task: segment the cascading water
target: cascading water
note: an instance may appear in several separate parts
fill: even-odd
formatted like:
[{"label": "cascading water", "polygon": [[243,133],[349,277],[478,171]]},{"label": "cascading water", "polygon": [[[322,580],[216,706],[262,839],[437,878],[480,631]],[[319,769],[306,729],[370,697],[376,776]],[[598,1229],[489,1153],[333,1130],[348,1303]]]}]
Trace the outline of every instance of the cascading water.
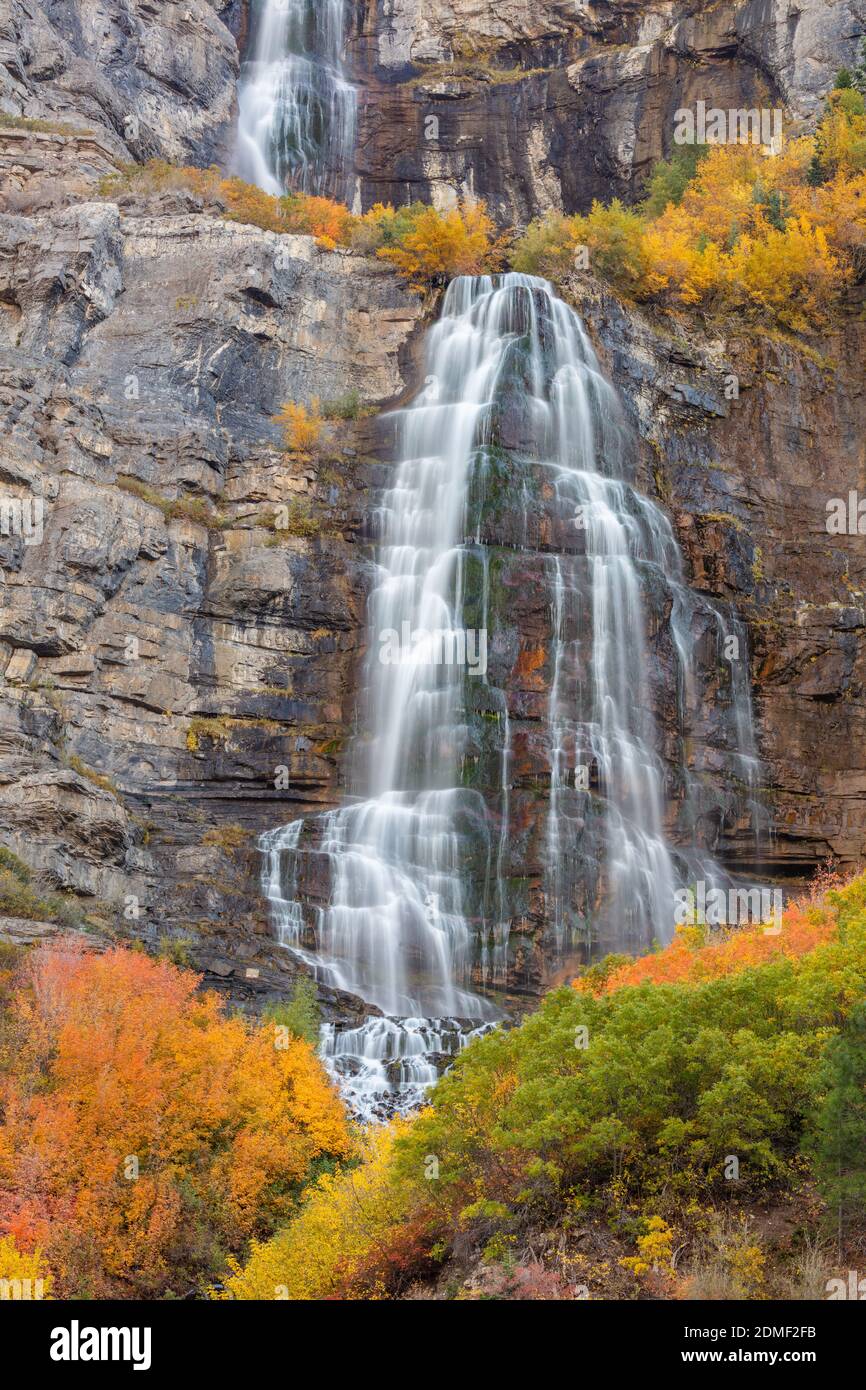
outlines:
[{"label": "cascading water", "polygon": [[[529,505],[531,472],[542,471],[549,543],[539,576],[550,598],[549,685],[546,714],[549,792],[544,850],[546,918],[561,950],[582,930],[610,947],[640,949],[672,933],[674,888],[700,874],[714,883],[720,874],[709,853],[692,844],[674,849],[666,824],[667,807],[695,796],[700,773],[679,768],[679,786],[671,789],[653,708],[656,696],[647,632],[656,612],[669,637],[682,738],[699,699],[691,658],[691,627],[700,618],[727,634],[725,619],[683,586],[681,558],[667,517],[622,476],[628,449],[615,393],[604,379],[578,318],[541,279],[515,274],[452,281],[438,322],[428,336],[426,388],[397,418],[400,463],[377,511],[377,571],[369,602],[368,650],[360,724],[351,761],[356,798],[335,811],[263,836],[264,884],[283,941],[313,969],[320,982],[360,997],[382,1012],[354,1029],[324,1028],[324,1053],[351,1103],[365,1117],[417,1104],[442,1062],[498,1015],[478,988],[501,987],[507,971],[512,867],[509,820],[516,772],[507,682],[496,688],[462,624],[469,608],[478,608],[485,642],[491,618],[490,549],[471,510],[477,489],[496,456],[506,455]],[[731,676],[729,702],[734,711],[730,751],[745,784],[752,761],[747,687]],[[466,769],[479,761],[478,720],[499,730],[495,777],[484,791],[473,785]],[[530,548],[528,510],[521,544]]]},{"label": "cascading water", "polygon": [[344,0],[258,0],[252,11],[252,31],[247,58],[242,67],[238,94],[239,116],[235,165],[240,176],[276,196],[290,188],[352,200],[348,165],[355,132],[356,90],[345,78],[342,63],[344,36]]}]

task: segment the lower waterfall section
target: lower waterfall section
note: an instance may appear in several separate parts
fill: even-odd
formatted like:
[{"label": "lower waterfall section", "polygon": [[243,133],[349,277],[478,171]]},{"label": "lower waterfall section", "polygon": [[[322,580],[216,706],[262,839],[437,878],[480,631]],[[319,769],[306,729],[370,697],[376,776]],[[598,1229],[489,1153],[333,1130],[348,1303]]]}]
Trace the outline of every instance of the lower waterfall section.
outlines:
[{"label": "lower waterfall section", "polygon": [[[727,882],[712,853],[722,825],[754,815],[755,762],[746,650],[736,665],[722,659],[728,640],[744,641],[737,624],[685,586],[679,549],[666,515],[634,487],[635,449],[579,319],[542,279],[514,274],[452,281],[428,339],[425,387],[397,416],[398,464],[376,510],[376,569],[368,606],[367,653],[346,805],[264,835],[263,885],[282,943],[307,964],[321,984],[358,996],[375,1011],[360,1027],[325,1026],[322,1052],[356,1112],[367,1119],[415,1106],[444,1063],[502,1014],[497,996],[515,988],[511,944],[536,917],[554,958],[614,949],[640,951],[673,934],[675,888],[702,878],[711,884]],[[715,687],[708,689],[692,658],[696,643],[710,651]],[[514,624],[521,604],[538,630],[530,642]],[[542,903],[526,887],[532,861],[540,869]]]}]

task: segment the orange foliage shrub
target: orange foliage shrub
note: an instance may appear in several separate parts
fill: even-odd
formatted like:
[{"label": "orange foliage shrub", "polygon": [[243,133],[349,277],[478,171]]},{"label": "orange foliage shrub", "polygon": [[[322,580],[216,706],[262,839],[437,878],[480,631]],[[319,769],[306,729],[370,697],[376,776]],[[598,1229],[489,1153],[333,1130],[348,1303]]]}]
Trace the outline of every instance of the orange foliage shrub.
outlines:
[{"label": "orange foliage shrub", "polygon": [[225,178],[217,166],[201,169],[189,166],[175,166],[164,160],[154,159],[142,165],[127,165],[119,173],[106,178],[99,189],[105,197],[126,190],[138,191],[145,194],[175,191],[192,193],[212,209],[224,211],[228,219],[257,226],[263,230],[313,235],[325,246],[348,245],[355,219],[347,207],[330,199],[297,192],[288,193],[281,198],[273,196],[237,177]]},{"label": "orange foliage shrub", "polygon": [[293,1211],[303,1186],[324,1159],[348,1155],[349,1142],[342,1105],[309,1044],[224,1014],[217,996],[197,992],[197,975],[121,947],[100,955],[66,942],[32,956],[5,1031],[0,1073],[0,1235],[12,1235],[22,1251],[41,1249],[62,1296],[159,1296],[170,1290],[180,1292],[219,1270],[225,1251],[241,1248],[248,1237],[270,1232]]},{"label": "orange foliage shrub", "polygon": [[267,231],[280,232],[286,230],[281,213],[280,201],[262,190],[235,177],[227,180],[222,180],[215,191],[216,196],[226,209],[226,216],[231,220],[253,225]]},{"label": "orange foliage shrub", "polygon": [[768,934],[761,925],[743,926],[707,941],[704,928],[690,925],[678,927],[674,941],[661,951],[619,965],[614,969],[574,980],[574,987],[597,995],[648,982],[655,984],[695,984],[737,973],[780,957],[800,958],[833,937],[837,929],[836,918],[829,908],[814,901],[797,901],[784,910],[781,931],[778,935]]},{"label": "orange foliage shrub", "polygon": [[225,178],[216,166],[205,169],[176,166],[158,158],[141,165],[130,164],[101,182],[100,191],[107,198],[129,190],[142,193],[185,192],[200,198],[208,211],[222,213],[230,220],[253,225],[267,231],[313,236],[321,250],[333,250],[342,245],[366,253],[377,253],[419,287],[461,274],[473,275],[501,268],[503,248],[493,240],[494,227],[482,203],[466,203],[444,212],[418,203],[396,209],[379,203],[362,216],[355,216],[348,207],[329,198],[291,191],[278,198],[236,177]]},{"label": "orange foliage shrub", "polygon": [[355,220],[347,207],[328,198],[293,192],[277,198],[237,178],[221,181],[216,194],[226,207],[226,214],[230,219],[252,224],[269,231],[315,236],[321,249],[333,249],[338,245],[348,245]]},{"label": "orange foliage shrub", "polygon": [[348,245],[355,220],[346,206],[324,197],[292,193],[280,199],[281,231],[313,235],[322,249],[332,249],[338,245]]}]

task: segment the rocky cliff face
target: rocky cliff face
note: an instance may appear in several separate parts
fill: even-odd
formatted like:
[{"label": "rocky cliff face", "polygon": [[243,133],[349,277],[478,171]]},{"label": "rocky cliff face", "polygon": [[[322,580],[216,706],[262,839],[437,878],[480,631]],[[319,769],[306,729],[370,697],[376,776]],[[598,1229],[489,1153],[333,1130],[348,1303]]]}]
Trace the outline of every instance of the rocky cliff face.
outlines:
[{"label": "rocky cliff face", "polygon": [[[50,887],[81,893],[101,918],[122,921],[128,894],[140,900],[126,920],[147,934],[226,931],[241,958],[269,942],[253,836],[311,804],[335,800],[338,756],[352,712],[353,666],[363,624],[365,562],[355,541],[365,525],[372,464],[364,422],[341,422],[330,453],[313,465],[289,464],[271,417],[284,400],[337,397],[354,388],[361,403],[386,401],[402,391],[421,304],[377,261],[316,250],[311,238],[285,238],[207,216],[186,197],[108,202],[79,194],[84,152],[96,167],[111,161],[106,142],[16,131],[8,139],[7,167],[23,201],[47,163],[74,171],[70,200],[55,180],[50,212],[0,218],[0,325],[4,337],[0,405],[4,422],[0,475],[3,496],[42,504],[44,539],[12,533],[1,540],[0,636],[4,684],[0,820],[6,841],[44,875]],[[200,960],[231,973],[212,941]],[[279,506],[288,507],[288,527],[274,530]],[[286,769],[288,788],[274,786],[279,768]],[[244,925],[263,939],[244,941]]]},{"label": "rocky cliff face", "polygon": [[[147,937],[189,935],[194,959],[239,1000],[283,992],[294,968],[274,946],[259,883],[255,833],[340,800],[343,746],[351,723],[369,572],[369,497],[389,463],[388,429],[367,418],[338,423],[322,458],[289,463],[271,417],[283,400],[337,397],[354,387],[362,404],[380,408],[418,383],[417,348],[426,308],[379,263],[215,218],[187,195],[98,197],[98,181],[121,160],[153,154],[205,164],[228,148],[245,11],[239,4],[0,0],[0,106],[17,116],[62,122],[63,129],[0,128],[5,214],[0,217],[0,494],[43,507],[44,538],[0,536],[0,832],[53,888],[77,893],[96,921]],[[826,500],[865,488],[862,333],[855,322],[816,352],[769,340],[703,340],[691,324],[650,322],[585,279],[570,286],[641,440],[641,484],[673,517],[694,588],[746,617],[766,808],[778,828],[757,846],[741,824],[725,822],[719,847],[735,868],[801,876],[829,851],[851,864],[866,852],[863,538],[826,535]],[[775,99],[806,120],[863,27],[854,0],[834,5],[651,6],[382,0],[357,6],[351,57],[364,86],[357,166],[363,200],[480,192],[510,221],[634,188],[669,139],[673,109],[702,97],[737,106]],[[514,796],[514,854],[525,880],[513,930],[508,984],[516,994],[539,989],[549,968],[541,947],[539,741],[550,655],[534,649],[546,599],[535,585],[551,538],[540,530],[526,546],[522,510],[505,498],[488,520],[513,554],[502,583],[516,640],[497,655],[525,724],[523,786]],[[690,756],[710,763],[722,739],[709,714]],[[274,531],[276,507],[288,506],[290,526]]]},{"label": "rocky cliff face", "polygon": [[482,0],[366,0],[353,50],[363,85],[358,170],[364,202],[426,198],[446,205],[457,194],[483,196],[503,222],[519,223],[549,209],[582,210],[595,198],[635,197],[654,161],[671,152],[675,110],[702,101],[725,108],[782,107],[792,121],[809,121],[840,66],[852,63],[866,18],[863,0],[799,4],[791,0],[751,0],[707,6],[685,2],[573,4],[570,0],[508,0],[492,5]]},{"label": "rocky cliff face", "polygon": [[[360,202],[425,198],[444,205],[463,193],[484,196],[501,221],[514,225],[548,209],[582,210],[596,197],[636,197],[653,162],[671,150],[675,111],[701,100],[726,108],[783,106],[790,121],[810,121],[840,66],[853,63],[866,22],[866,0],[747,0],[704,7],[689,0],[620,0],[596,4],[552,0],[356,0],[349,43],[351,72],[360,89],[356,167]],[[0,107],[13,114],[99,128],[117,157],[209,164],[231,157],[237,77],[248,29],[250,0],[186,0],[175,5],[134,0],[0,0]]]},{"label": "rocky cliff face", "polygon": [[9,113],[99,127],[116,155],[139,160],[158,155],[180,162],[208,164],[225,150],[234,113],[239,56],[234,33],[243,37],[243,0],[187,0],[174,5],[155,0],[111,0],[0,0],[0,106]]}]

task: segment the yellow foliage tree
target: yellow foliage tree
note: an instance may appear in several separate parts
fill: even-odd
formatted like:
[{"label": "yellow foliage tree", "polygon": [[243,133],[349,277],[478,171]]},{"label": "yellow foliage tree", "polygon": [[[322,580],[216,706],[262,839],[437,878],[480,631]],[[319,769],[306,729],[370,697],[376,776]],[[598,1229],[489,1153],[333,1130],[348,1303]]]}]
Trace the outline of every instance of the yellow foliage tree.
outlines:
[{"label": "yellow foliage tree", "polygon": [[866,172],[851,177],[839,172],[832,180],[815,189],[808,189],[793,205],[824,233],[828,244],[844,268],[846,261],[851,264],[858,275],[862,275],[866,258]]},{"label": "yellow foliage tree", "polygon": [[30,1252],[19,1251],[14,1236],[0,1237],[0,1283],[5,1291],[0,1297],[35,1299],[46,1299],[50,1297],[53,1281],[52,1276],[44,1264],[41,1250],[37,1248]]},{"label": "yellow foliage tree", "polygon": [[566,219],[556,213],[532,223],[514,249],[515,268],[562,281],[574,270],[576,246],[587,245],[590,269],[628,298],[677,306],[699,306],[710,314],[738,312],[755,321],[773,323],[800,333],[825,325],[844,288],[866,271],[866,113],[861,93],[849,89],[832,92],[816,135],[790,141],[779,155],[769,159],[751,145],[712,146],[701,159],[679,195],[672,177],[661,184],[676,195],[641,209],[626,208],[616,199],[607,208],[596,202],[587,216]]},{"label": "yellow foliage tree", "polygon": [[652,263],[645,241],[643,219],[639,213],[615,199],[607,208],[595,200],[587,217],[575,219],[574,228],[577,240],[588,247],[590,265],[593,272],[608,280],[629,296],[639,298],[648,297],[665,288],[666,278]]},{"label": "yellow foliage tree", "polygon": [[497,267],[498,252],[493,243],[494,226],[483,203],[463,203],[444,212],[426,206],[414,219],[411,226],[402,236],[399,245],[381,247],[377,255],[393,264],[401,274],[418,286],[441,282],[448,278],[461,275],[477,275]]},{"label": "yellow foliage tree", "polygon": [[866,114],[863,95],[851,89],[835,90],[830,94],[826,111],[817,128],[815,139],[815,151],[825,177],[831,177],[839,173],[850,176],[866,171]]},{"label": "yellow foliage tree", "polygon": [[279,200],[254,185],[245,182],[236,177],[220,182],[217,195],[226,207],[226,216],[231,220],[254,225],[264,230],[279,232],[289,229],[284,226]]},{"label": "yellow foliage tree", "polygon": [[313,235],[322,249],[332,250],[338,245],[348,245],[355,219],[347,207],[329,198],[293,192],[280,199],[279,210],[282,231]]},{"label": "yellow foliage tree", "polygon": [[648,227],[644,237],[644,249],[652,264],[658,291],[672,286],[680,302],[691,304],[700,302],[708,288],[707,276],[700,273],[702,258],[695,246],[693,223],[681,206],[670,204],[660,218]]},{"label": "yellow foliage tree", "polygon": [[299,1215],[267,1242],[253,1242],[249,1260],[243,1268],[235,1261],[223,1297],[245,1300],[310,1300],[326,1298],[351,1282],[361,1268],[388,1243],[418,1203],[418,1197],[409,1184],[396,1181],[393,1164],[395,1141],[411,1122],[397,1120],[387,1127],[372,1127],[359,1141],[361,1163],[344,1171],[323,1176],[309,1194]]},{"label": "yellow foliage tree", "polygon": [[753,196],[754,189],[765,163],[755,147],[747,145],[713,146],[699,166],[694,180],[686,187],[681,206],[693,229],[694,235],[725,247],[729,245],[736,235],[754,228],[759,211]]},{"label": "yellow foliage tree", "polygon": [[763,236],[742,236],[728,259],[732,298],[794,330],[803,331],[826,322],[830,306],[842,283],[839,263],[828,247],[826,234],[803,214],[788,221],[783,232],[769,227]]}]

